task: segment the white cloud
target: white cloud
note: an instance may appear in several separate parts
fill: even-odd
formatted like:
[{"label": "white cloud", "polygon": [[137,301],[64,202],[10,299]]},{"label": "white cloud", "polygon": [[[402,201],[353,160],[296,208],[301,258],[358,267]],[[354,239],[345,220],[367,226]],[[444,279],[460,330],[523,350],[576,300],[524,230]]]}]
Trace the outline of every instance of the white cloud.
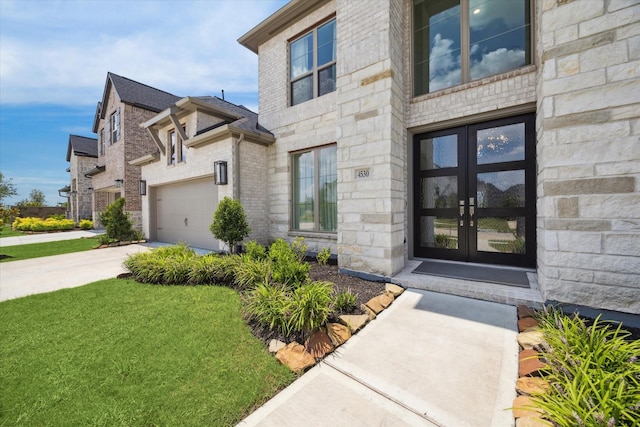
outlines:
[{"label": "white cloud", "polygon": [[476,79],[491,75],[493,75],[515,69],[525,64],[525,51],[521,49],[508,50],[505,48],[499,48],[497,50],[483,54],[481,60],[471,64],[471,79]]},{"label": "white cloud", "polygon": [[460,50],[455,51],[450,48],[454,44],[454,40],[443,38],[439,33],[434,36],[434,42],[430,52],[429,89],[431,92],[461,83],[460,60]]},{"label": "white cloud", "polygon": [[113,2],[81,2],[65,1],[51,2],[3,1],[0,22],[0,103],[18,103],[95,104],[101,96],[107,70],[179,95],[219,94],[222,88],[228,93],[257,92],[257,56],[236,42],[237,38],[252,28],[283,4],[285,0],[263,1]]}]

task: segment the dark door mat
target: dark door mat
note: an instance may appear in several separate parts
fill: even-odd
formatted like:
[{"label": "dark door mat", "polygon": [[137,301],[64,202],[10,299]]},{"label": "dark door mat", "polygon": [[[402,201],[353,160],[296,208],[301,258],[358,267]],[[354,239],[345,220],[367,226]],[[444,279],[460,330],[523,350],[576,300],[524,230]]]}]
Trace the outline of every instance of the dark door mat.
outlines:
[{"label": "dark door mat", "polygon": [[442,262],[426,260],[422,262],[417,268],[413,270],[413,273],[438,276],[461,279],[493,283],[518,287],[529,288],[529,281],[525,270],[516,270],[509,268],[504,268],[472,264]]}]

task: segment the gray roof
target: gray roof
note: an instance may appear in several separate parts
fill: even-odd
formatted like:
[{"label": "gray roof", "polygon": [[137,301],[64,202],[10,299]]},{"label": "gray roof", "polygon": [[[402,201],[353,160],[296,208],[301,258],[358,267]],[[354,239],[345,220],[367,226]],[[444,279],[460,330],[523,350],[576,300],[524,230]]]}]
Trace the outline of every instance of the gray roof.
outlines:
[{"label": "gray roof", "polygon": [[229,123],[238,128],[247,130],[248,131],[259,131],[271,134],[271,132],[259,124],[258,118],[258,114],[241,105],[234,104],[215,96],[199,96],[194,98],[215,106],[223,110],[229,111],[243,117],[234,121]]},{"label": "gray roof", "polygon": [[109,72],[106,77],[112,84],[122,102],[133,105],[153,111],[158,112],[162,111],[175,103],[182,98],[169,93]]},{"label": "gray roof", "polygon": [[98,140],[95,138],[91,138],[75,135],[69,135],[68,147],[66,160],[70,162],[72,150],[76,156],[98,158]]}]

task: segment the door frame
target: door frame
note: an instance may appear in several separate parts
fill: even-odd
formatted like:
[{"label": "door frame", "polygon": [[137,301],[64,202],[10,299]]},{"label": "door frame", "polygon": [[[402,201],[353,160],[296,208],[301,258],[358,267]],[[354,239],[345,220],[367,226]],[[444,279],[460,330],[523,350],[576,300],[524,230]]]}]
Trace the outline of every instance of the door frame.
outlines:
[{"label": "door frame", "polygon": [[[536,150],[535,113],[527,113],[480,121],[474,121],[466,124],[413,134],[410,157],[413,161],[411,178],[413,191],[412,201],[413,207],[413,253],[415,257],[430,258],[457,261],[534,268],[536,264],[536,172]],[[506,169],[525,170],[525,208],[476,208],[476,217],[482,214],[486,216],[511,214],[525,217],[525,254],[520,254],[477,251],[477,238],[471,238],[477,231],[477,223],[473,226],[469,225],[469,205],[465,202],[464,209],[465,226],[458,226],[458,250],[445,249],[420,246],[422,209],[418,200],[420,192],[420,180],[421,176],[452,176],[450,168],[442,170],[432,170],[425,174],[420,169],[420,142],[423,138],[458,134],[458,160],[457,173],[458,181],[464,183],[458,188],[466,188],[466,194],[458,195],[458,199],[469,200],[469,195],[477,195],[477,179],[470,179],[479,173],[488,172],[498,172]],[[517,123],[524,123],[525,159],[520,161],[493,163],[485,165],[477,165],[476,156],[476,138],[478,130],[508,125]],[[460,218],[456,212],[463,206],[456,206],[455,208],[429,209],[431,214]],[[517,169],[518,164],[524,165]]]}]

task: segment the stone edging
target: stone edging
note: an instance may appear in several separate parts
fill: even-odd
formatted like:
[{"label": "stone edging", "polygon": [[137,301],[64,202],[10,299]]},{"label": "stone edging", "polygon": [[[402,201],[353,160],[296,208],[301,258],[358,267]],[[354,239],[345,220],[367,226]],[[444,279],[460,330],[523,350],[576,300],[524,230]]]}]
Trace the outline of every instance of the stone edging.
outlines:
[{"label": "stone edging", "polygon": [[533,395],[544,393],[548,386],[548,382],[542,377],[543,373],[541,369],[545,367],[544,363],[538,359],[540,354],[534,349],[544,342],[543,336],[537,321],[534,317],[535,311],[524,304],[517,307],[518,325],[518,331],[517,340],[520,347],[518,369],[518,379],[516,383],[517,396],[513,402],[512,409],[515,420],[516,427],[549,427],[548,423],[542,420],[542,411],[534,407],[531,397]]},{"label": "stone edging", "polygon": [[343,315],[339,317],[339,323],[327,323],[321,327],[302,344],[296,342],[286,343],[273,339],[269,345],[269,352],[274,353],[276,358],[294,372],[303,372],[317,363],[349,339],[354,334],[361,329],[370,321],[376,318],[378,314],[391,305],[395,298],[402,294],[405,289],[395,284],[387,283],[383,293],[371,299],[359,308],[367,314],[357,315]]},{"label": "stone edging", "polygon": [[94,249],[99,249],[111,247],[125,246],[133,244],[145,243],[148,241],[143,239],[144,240],[124,241],[114,242],[112,243],[99,245]]}]

